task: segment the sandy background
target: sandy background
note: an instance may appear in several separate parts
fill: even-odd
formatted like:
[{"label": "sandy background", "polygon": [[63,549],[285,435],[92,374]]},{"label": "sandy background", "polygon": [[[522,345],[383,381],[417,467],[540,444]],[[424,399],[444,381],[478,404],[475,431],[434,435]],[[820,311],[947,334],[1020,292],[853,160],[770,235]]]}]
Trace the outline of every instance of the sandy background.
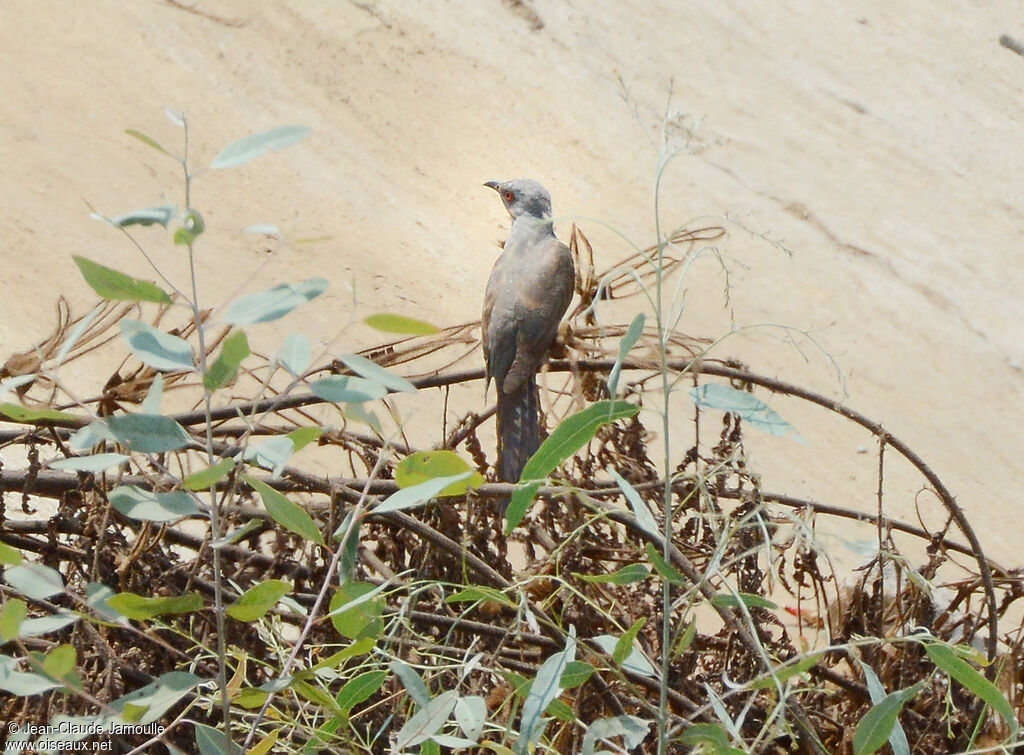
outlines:
[{"label": "sandy background", "polygon": [[[641,247],[654,240],[653,190],[662,121],[693,126],[708,149],[676,158],[664,178],[661,207],[665,227],[727,212],[757,233],[783,241],[793,256],[734,225],[726,247],[732,273],[732,316],[736,324],[779,323],[810,331],[844,370],[846,393],[826,359],[805,340],[803,355],[770,330],[729,339],[716,354],[742,357],[756,371],[801,383],[867,413],[917,450],[955,493],[994,559],[1019,565],[1024,509],[1014,481],[1024,477],[1021,419],[1024,357],[1023,184],[1024,59],[998,44],[1002,33],[1024,39],[1024,27],[1009,5],[985,2],[948,3],[942,12],[920,0],[863,2],[668,2],[343,2],[339,0],[176,2],[9,2],[0,3],[0,221],[5,247],[0,285],[0,356],[29,346],[52,330],[55,297],[62,292],[83,312],[94,300],[70,259],[76,253],[143,277],[153,277],[135,249],[89,215],[85,202],[110,215],[183,197],[176,164],[123,133],[133,127],[178,151],[181,131],[161,113],[165,104],[186,112],[192,127],[191,154],[199,166],[240,136],[287,123],[308,124],[314,135],[298,146],[234,170],[205,174],[196,181],[194,201],[210,228],[201,248],[202,299],[212,303],[274,283],[323,274],[333,288],[289,326],[340,352],[381,340],[354,320],[384,308],[444,325],[473,319],[508,219],[483,180],[530,176],[549,186],[563,237],[573,219],[587,229],[602,266],[618,261],[630,248],[607,224]],[[773,402],[809,442],[752,438],[751,452],[768,489],[873,510],[876,462],[868,438],[814,411]],[[695,270],[683,330],[695,335],[719,336],[729,325],[719,272],[710,263]],[[184,281],[185,261],[162,229],[144,229],[140,235],[172,277]],[[887,488],[894,514],[911,517],[919,480],[893,467]],[[270,222],[284,228],[290,241],[271,253],[265,239],[238,233],[246,225]],[[272,351],[276,330],[249,335]]]}]

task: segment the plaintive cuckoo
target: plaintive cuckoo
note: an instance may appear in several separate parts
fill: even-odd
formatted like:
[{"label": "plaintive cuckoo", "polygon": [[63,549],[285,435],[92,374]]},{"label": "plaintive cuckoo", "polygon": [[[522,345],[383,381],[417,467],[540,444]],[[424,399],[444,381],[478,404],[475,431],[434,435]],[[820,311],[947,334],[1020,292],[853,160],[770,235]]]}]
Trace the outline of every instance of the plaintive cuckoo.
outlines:
[{"label": "plaintive cuckoo", "polygon": [[554,235],[550,195],[542,185],[528,178],[502,182],[490,181],[484,184],[498,192],[513,221],[503,252],[495,264],[487,284],[482,315],[482,331],[487,380],[494,379],[497,391],[498,476],[503,481],[518,482],[526,462],[540,445],[539,408],[535,376],[556,336],[559,324],[571,301],[575,285],[574,263],[569,249]]}]

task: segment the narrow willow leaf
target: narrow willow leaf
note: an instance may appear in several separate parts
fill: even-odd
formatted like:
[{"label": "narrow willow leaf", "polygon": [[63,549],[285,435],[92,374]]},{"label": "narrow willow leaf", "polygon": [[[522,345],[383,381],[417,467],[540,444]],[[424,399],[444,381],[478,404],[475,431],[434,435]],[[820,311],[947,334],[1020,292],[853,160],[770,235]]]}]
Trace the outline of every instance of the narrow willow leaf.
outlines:
[{"label": "narrow willow leaf", "polygon": [[309,384],[311,391],[317,396],[327,401],[335,403],[360,403],[377,399],[384,397],[388,392],[386,387],[360,377],[332,375]]},{"label": "narrow willow leaf", "polygon": [[542,483],[541,479],[518,485],[514,491],[506,511],[506,519],[505,534],[511,533],[524,517]]},{"label": "narrow willow leaf", "polygon": [[11,421],[30,424],[52,421],[65,422],[74,422],[82,419],[74,414],[48,408],[40,409],[29,408],[10,403],[0,404],[0,415]]},{"label": "narrow willow leaf", "polygon": [[598,428],[616,420],[636,416],[640,407],[625,401],[618,401],[600,401],[565,419],[551,434],[526,464],[522,474],[521,480],[544,479],[564,461],[581,448],[593,438]]},{"label": "narrow willow leaf", "polygon": [[417,452],[406,456],[398,465],[395,471],[395,482],[401,488],[408,488],[434,478],[460,475],[466,472],[472,472],[469,478],[444,488],[436,497],[445,497],[463,495],[467,490],[479,487],[484,481],[482,475],[464,459],[455,452],[447,450]]},{"label": "narrow willow leaf", "polygon": [[773,669],[771,674],[752,682],[748,685],[750,689],[768,689],[784,682],[790,678],[809,671],[824,656],[821,652],[812,655]]},{"label": "narrow willow leaf", "polygon": [[159,615],[176,615],[201,610],[203,606],[203,601],[200,593],[187,593],[175,596],[161,597],[150,597],[128,592],[123,592],[112,596],[106,600],[107,605],[124,617],[135,620],[147,620]]},{"label": "narrow willow leaf", "polygon": [[425,482],[399,490],[377,505],[372,511],[376,514],[410,509],[420,506],[437,497],[444,491],[452,486],[468,480],[478,473],[472,470],[460,474],[430,479]]},{"label": "narrow willow leaf", "polygon": [[947,645],[939,643],[925,643],[925,649],[930,659],[940,668],[999,713],[1004,719],[1015,737],[1020,725],[1014,714],[1013,708],[997,687],[958,656],[954,650]]},{"label": "narrow willow leaf", "polygon": [[364,323],[377,330],[382,332],[412,335],[430,335],[440,332],[440,328],[428,322],[391,313],[377,313],[364,318]]},{"label": "narrow willow leaf", "polygon": [[60,686],[60,683],[35,673],[19,671],[7,664],[1,664],[0,669],[0,690],[16,696],[30,696],[42,693]]},{"label": "narrow willow leaf", "polygon": [[[635,643],[626,657],[620,664],[623,669],[648,677],[655,677],[655,671],[652,665]],[[621,639],[608,634],[604,634],[593,637],[593,642],[611,657],[615,653]]]},{"label": "narrow willow leaf", "polygon": [[297,333],[290,333],[285,339],[278,357],[281,363],[295,377],[301,376],[309,366],[312,358],[312,348],[309,339],[304,335]]},{"label": "narrow willow leaf", "polygon": [[4,573],[4,578],[9,586],[27,597],[36,600],[42,600],[64,592],[64,581],[59,572],[52,568],[41,564],[31,563],[23,565],[9,567]]},{"label": "narrow willow leaf", "polygon": [[247,521],[241,526],[229,532],[220,538],[213,540],[210,544],[212,548],[221,548],[239,541],[255,530],[260,529],[263,525],[262,521],[254,518]]},{"label": "narrow willow leaf", "polygon": [[423,681],[417,672],[413,668],[402,661],[396,659],[389,663],[389,667],[393,673],[397,676],[414,701],[422,708],[426,706],[430,700],[429,693]]},{"label": "narrow willow leaf", "polygon": [[267,580],[248,589],[233,603],[225,609],[227,614],[238,621],[251,622],[263,617],[267,612],[277,604],[279,600],[290,592],[294,586],[290,583],[282,580]]},{"label": "narrow willow leaf", "polygon": [[161,415],[130,414],[111,417],[107,421],[109,429],[116,440],[134,451],[145,453],[157,453],[175,451],[189,444],[192,440],[182,426],[172,419]]},{"label": "narrow willow leaf", "polygon": [[595,746],[598,741],[622,736],[628,749],[638,748],[647,736],[649,727],[653,721],[648,720],[626,714],[599,719],[589,725],[582,744],[581,755],[595,755]]},{"label": "narrow willow leaf", "polygon": [[344,711],[348,711],[371,697],[378,692],[383,685],[387,677],[387,672],[377,670],[365,672],[353,678],[346,683],[336,697],[336,704]]},{"label": "narrow willow leaf", "polygon": [[269,515],[277,523],[307,540],[323,545],[324,539],[319,529],[311,517],[305,510],[265,483],[247,475],[243,478],[261,497]]},{"label": "narrow willow leaf", "polygon": [[404,724],[395,736],[395,752],[401,752],[408,748],[422,743],[429,739],[441,729],[447,721],[453,711],[458,698],[458,692],[451,690],[439,695],[424,706]]},{"label": "narrow willow leaf", "polygon": [[242,755],[242,748],[235,743],[222,731],[207,725],[196,722],[194,723],[196,744],[200,755]]},{"label": "narrow willow leaf", "polygon": [[541,666],[531,686],[529,694],[524,702],[522,714],[521,734],[516,749],[524,752],[529,744],[534,744],[539,740],[544,728],[542,716],[550,704],[561,692],[560,680],[568,664],[575,660],[576,640],[574,626],[570,626],[569,634],[566,639],[566,646],[565,650],[552,654]]},{"label": "narrow willow leaf", "polygon": [[142,521],[165,522],[192,516],[201,512],[190,493],[182,491],[159,493],[148,491],[133,485],[122,485],[112,490],[108,495],[108,499],[115,509],[129,518]]},{"label": "narrow willow leaf", "polygon": [[191,691],[195,687],[203,683],[203,679],[190,673],[179,671],[166,672],[152,682],[111,702],[109,706],[119,713],[124,711],[128,705],[144,709],[144,713],[136,722],[143,724],[151,723],[163,717],[164,713]]},{"label": "narrow willow leaf", "polygon": [[161,413],[163,394],[163,378],[162,374],[158,372],[155,376],[145,397],[140,406],[140,413],[156,415]]},{"label": "narrow willow leaf", "polygon": [[231,324],[240,325],[267,322],[279,319],[301,305],[320,295],[329,286],[325,278],[311,278],[299,283],[282,284],[266,291],[250,294],[242,297],[228,306],[223,316],[224,321]]},{"label": "narrow willow leaf", "polygon": [[[871,702],[876,705],[881,702],[886,695],[883,684],[870,666],[858,659],[858,663],[863,671]],[[905,732],[897,719],[888,740],[894,755],[911,755],[909,742]]]},{"label": "narrow willow leaf", "polygon": [[634,317],[626,333],[620,341],[618,352],[615,363],[609,374],[608,381],[609,394],[613,397],[618,396],[618,384],[621,373],[622,365],[630,351],[642,335],[646,319],[645,314],[641,312]]},{"label": "narrow willow leaf", "polygon": [[307,445],[319,439],[325,433],[322,428],[313,426],[300,427],[290,432],[285,436],[292,441],[294,449],[294,453],[296,453]]},{"label": "narrow willow leaf", "polygon": [[0,381],[0,400],[5,399],[8,393],[14,391],[22,386],[33,383],[37,376],[34,372],[30,374],[18,375]]},{"label": "narrow willow leaf", "polygon": [[18,637],[21,629],[22,624],[27,617],[27,604],[19,598],[10,598],[4,604],[0,612],[0,643],[6,643]]},{"label": "narrow willow leaf", "polygon": [[617,665],[621,665],[632,653],[636,642],[636,638],[640,630],[646,622],[646,618],[641,617],[620,637],[612,654],[612,659]]},{"label": "narrow willow leaf", "polygon": [[637,524],[643,531],[654,537],[659,537],[659,529],[656,521],[647,506],[634,487],[613,468],[611,472],[617,484],[626,497],[636,518]]},{"label": "narrow willow leaf", "polygon": [[84,453],[95,446],[102,441],[108,440],[113,441],[115,438],[105,423],[99,420],[96,420],[76,431],[68,441],[68,445],[71,450],[77,453]]},{"label": "narrow willow leaf", "polygon": [[87,456],[71,457],[50,462],[47,466],[52,469],[56,469],[64,471],[99,472],[124,464],[131,458],[127,455],[114,453],[103,453]]},{"label": "narrow willow leaf", "polygon": [[90,582],[86,587],[86,603],[102,620],[110,622],[115,622],[123,620],[120,614],[108,605],[107,600],[115,594],[108,586],[98,582]]},{"label": "narrow willow leaf", "polygon": [[491,601],[515,609],[519,606],[514,600],[504,593],[497,589],[489,586],[476,585],[465,588],[446,598],[444,602],[451,603]]},{"label": "narrow willow leaf", "polygon": [[139,320],[128,319],[120,321],[121,332],[131,351],[139,360],[157,370],[168,371],[193,370],[194,366],[191,346],[185,340],[157,329]]},{"label": "narrow willow leaf", "polygon": [[648,542],[645,546],[645,551],[655,570],[661,578],[673,584],[686,584],[687,578],[672,565],[664,559],[663,555],[652,544]]},{"label": "narrow willow leaf", "polygon": [[250,353],[247,337],[244,331],[238,330],[226,338],[223,343],[220,354],[209,368],[203,378],[204,387],[211,391],[216,390],[234,379],[241,363]]},{"label": "narrow willow leaf", "polygon": [[276,151],[292,145],[307,137],[311,132],[308,127],[295,125],[278,126],[273,129],[244,137],[234,142],[220,152],[209,165],[213,169],[221,169],[238,166],[253,160],[269,151]]},{"label": "narrow willow leaf", "polygon": [[574,688],[584,683],[591,677],[595,670],[591,664],[580,661],[572,661],[566,665],[560,681],[560,685],[564,691]]},{"label": "narrow willow leaf", "polygon": [[345,354],[339,358],[344,364],[356,373],[366,379],[383,386],[388,389],[398,392],[414,393],[418,390],[410,381],[403,377],[399,376],[363,357],[355,354]]},{"label": "narrow willow leaf", "polygon": [[580,573],[574,573],[574,575],[584,581],[595,583],[606,583],[618,585],[630,584],[642,581],[650,576],[650,570],[642,564],[634,563],[636,564],[630,564],[615,572],[608,574],[604,574],[588,575]]},{"label": "narrow willow leaf", "polygon": [[102,309],[104,305],[100,304],[83,317],[62,344],[55,359],[55,367],[60,365],[74,347]]},{"label": "narrow willow leaf", "polygon": [[126,129],[125,133],[135,138],[162,153],[169,154],[161,145],[152,138],[140,131],[133,129]]},{"label": "narrow willow leaf", "polygon": [[72,257],[89,286],[104,299],[130,301],[145,301],[163,304],[171,304],[172,300],[167,293],[152,283],[137,279],[79,256]]},{"label": "narrow willow leaf", "polygon": [[736,389],[724,384],[709,383],[692,388],[689,392],[693,400],[701,408],[720,410],[735,414],[751,425],[772,435],[779,436],[791,435],[798,441],[803,442],[802,438],[793,426],[788,423],[777,413],[749,392]]},{"label": "narrow willow leaf", "polygon": [[904,701],[900,692],[895,692],[886,696],[878,703],[872,706],[858,724],[854,732],[853,745],[855,755],[870,755],[877,751],[887,743],[898,720]]},{"label": "narrow willow leaf", "polygon": [[75,614],[65,613],[61,613],[56,615],[25,619],[22,624],[20,634],[23,637],[34,637],[41,636],[58,631],[78,621],[80,617]]},{"label": "narrow willow leaf", "polygon": [[170,221],[177,215],[177,207],[173,205],[162,205],[133,211],[109,218],[109,222],[118,227],[126,227],[132,225],[138,225],[149,226],[158,224],[166,228]]},{"label": "narrow willow leaf", "polygon": [[250,445],[246,448],[243,454],[243,459],[252,462],[265,469],[271,470],[274,478],[279,477],[284,467],[294,452],[294,444],[290,437],[284,436],[274,436],[264,441]]},{"label": "narrow willow leaf", "polygon": [[191,491],[207,490],[229,474],[235,466],[235,461],[229,458],[227,459],[222,459],[212,466],[190,474],[183,480],[182,487]]}]

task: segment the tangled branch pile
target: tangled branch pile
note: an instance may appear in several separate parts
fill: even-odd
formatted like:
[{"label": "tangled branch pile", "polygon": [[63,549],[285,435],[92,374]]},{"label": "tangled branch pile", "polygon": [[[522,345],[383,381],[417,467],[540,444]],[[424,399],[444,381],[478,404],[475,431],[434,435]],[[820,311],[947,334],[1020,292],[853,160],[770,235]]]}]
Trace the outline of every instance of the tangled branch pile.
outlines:
[{"label": "tangled branch pile", "polygon": [[[165,373],[157,386],[183,409],[171,415],[196,441],[177,452],[133,453],[107,438],[98,451],[130,453],[130,462],[101,471],[63,471],[52,462],[75,455],[68,440],[91,422],[138,412],[159,374],[128,356],[91,398],[73,397],[53,377],[57,361],[67,365],[91,352],[110,353],[119,342],[116,324],[142,307],[108,302],[64,350],[80,323],[62,302],[53,338],[4,364],[3,376],[36,375],[3,410],[0,540],[60,573],[66,587],[53,598],[31,601],[33,617],[79,611],[80,621],[5,648],[19,658],[70,643],[77,652],[74,681],[41,695],[3,697],[0,720],[43,725],[58,715],[88,715],[168,672],[185,669],[204,679],[216,679],[213,549],[232,597],[267,579],[287,581],[289,599],[258,620],[229,619],[235,725],[274,735],[283,751],[385,752],[422,705],[408,674],[417,675],[431,698],[449,692],[486,701],[487,739],[518,729],[527,687],[553,655],[574,646],[573,680],[562,677],[544,740],[554,752],[581,752],[599,720],[651,722],[665,710],[667,736],[677,750],[739,741],[756,752],[851,752],[853,731],[886,692],[911,689],[899,719],[912,752],[947,753],[1005,738],[1009,726],[942,652],[969,648],[1019,717],[1024,708],[1020,573],[987,562],[968,521],[939,479],[913,452],[879,425],[824,397],[710,358],[702,341],[672,334],[664,367],[696,385],[715,377],[740,390],[787,394],[868,429],[878,440],[880,476],[887,451],[907,458],[949,513],[944,527],[932,530],[882,516],[766,491],[747,462],[743,413],[726,413],[716,433],[714,415],[679,400],[694,417],[691,436],[672,447],[669,481],[646,414],[602,426],[588,444],[564,463],[515,530],[506,537],[498,504],[511,486],[492,482],[408,511],[374,512],[375,505],[398,490],[395,471],[401,459],[431,446],[398,421],[400,402],[442,396],[443,447],[466,457],[485,479],[490,473],[489,444],[477,436],[490,414],[461,411],[452,399],[454,387],[481,380],[474,323],[367,349],[362,356],[407,375],[420,393],[381,399],[385,421],[351,405],[339,413],[304,386],[319,376],[349,372],[343,361],[320,365],[280,385],[279,362],[250,356],[232,387],[216,393],[208,424],[201,378],[189,372]],[[599,277],[583,235],[573,233],[580,300],[549,369],[543,397],[547,428],[609,394],[606,380],[627,327],[600,325],[592,318],[594,300],[635,296],[649,280],[628,272],[650,249]],[[168,493],[209,465],[203,452],[208,429],[218,458],[239,462],[213,483],[217,496],[185,518],[131,518],[110,502],[119,486]],[[815,531],[845,521],[870,522],[877,532],[876,553],[854,576],[837,574]],[[199,686],[162,713],[163,741],[190,750],[195,736],[182,719],[219,726],[218,694]],[[656,332],[649,329],[621,367],[630,402],[665,404],[652,378],[661,374]],[[198,603],[129,621],[103,610],[92,595],[94,586],[147,597],[202,596]],[[286,526],[243,475],[247,470],[257,482],[302,505],[320,537]],[[725,232],[716,227],[677,232],[670,251],[712,243]],[[331,472],[324,474],[298,456],[275,458],[267,441],[283,437]],[[383,584],[372,598],[330,617],[316,597],[330,583],[333,609]],[[191,328],[173,321],[175,309],[161,306],[149,322],[188,340]],[[216,505],[231,542],[211,543],[208,506]],[[375,682],[356,703],[340,694],[356,678]],[[297,663],[271,699],[266,684],[279,678],[293,646]],[[149,742],[149,734],[114,736],[123,751]],[[611,732],[609,746],[634,747],[626,729]],[[226,329],[206,347],[211,360],[231,332]],[[314,607],[317,615],[299,645],[299,630]],[[665,525],[665,486],[672,492],[671,522]],[[345,550],[341,569],[331,569],[337,549]],[[667,271],[686,260],[666,258]]]}]

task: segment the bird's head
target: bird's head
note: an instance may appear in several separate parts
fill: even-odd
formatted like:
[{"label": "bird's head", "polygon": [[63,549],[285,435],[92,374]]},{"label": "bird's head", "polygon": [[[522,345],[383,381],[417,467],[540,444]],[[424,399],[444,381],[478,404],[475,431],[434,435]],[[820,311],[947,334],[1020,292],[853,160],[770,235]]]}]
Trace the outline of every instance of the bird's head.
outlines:
[{"label": "bird's head", "polygon": [[550,194],[542,185],[532,179],[516,179],[504,182],[494,181],[488,181],[484,185],[493,189],[498,193],[511,217],[515,219],[524,215],[530,216],[540,219],[550,219],[552,212]]}]

